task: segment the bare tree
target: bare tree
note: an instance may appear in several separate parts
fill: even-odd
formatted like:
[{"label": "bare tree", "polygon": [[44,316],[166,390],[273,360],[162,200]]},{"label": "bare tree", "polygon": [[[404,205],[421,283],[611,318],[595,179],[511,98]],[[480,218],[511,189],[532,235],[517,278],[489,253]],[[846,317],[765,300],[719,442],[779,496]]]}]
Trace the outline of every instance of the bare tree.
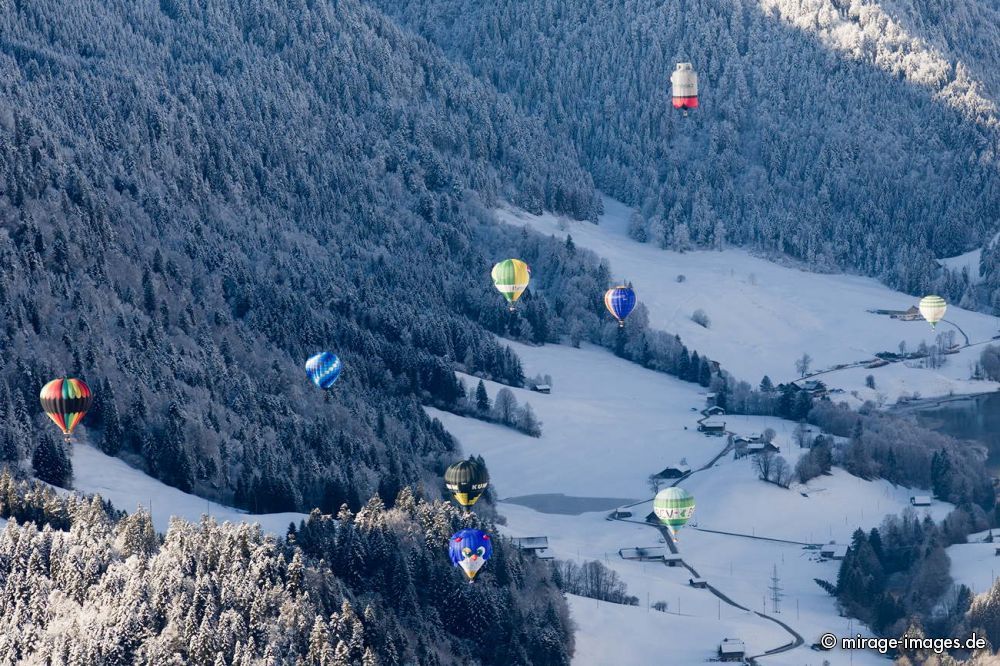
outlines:
[{"label": "bare tree", "polygon": [[761,479],[766,481],[770,481],[773,470],[775,455],[773,451],[764,451],[753,455],[753,464]]},{"label": "bare tree", "polygon": [[499,390],[495,398],[493,407],[494,417],[500,422],[506,425],[513,425],[518,409],[517,399],[509,388],[504,387]]},{"label": "bare tree", "polygon": [[811,357],[808,353],[804,353],[802,357],[795,361],[796,370],[801,377],[805,377],[809,372],[810,366],[813,359]]},{"label": "bare tree", "polygon": [[794,438],[799,448],[808,448],[808,446],[811,442],[810,430],[806,425],[804,421],[800,421],[796,426],[794,433]]},{"label": "bare tree", "polygon": [[771,481],[776,484],[786,488],[790,485],[792,478],[792,471],[791,467],[785,458],[781,456],[775,456],[772,464],[772,468],[771,472],[772,476]]}]

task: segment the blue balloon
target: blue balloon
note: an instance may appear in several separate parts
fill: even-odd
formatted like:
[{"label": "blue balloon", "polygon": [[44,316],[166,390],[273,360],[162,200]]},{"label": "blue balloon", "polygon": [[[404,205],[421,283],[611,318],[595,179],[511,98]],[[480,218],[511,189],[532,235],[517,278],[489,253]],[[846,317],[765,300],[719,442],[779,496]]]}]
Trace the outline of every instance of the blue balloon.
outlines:
[{"label": "blue balloon", "polygon": [[471,583],[479,571],[492,554],[492,543],[489,535],[479,530],[467,528],[452,535],[449,542],[449,553],[452,564],[462,568]]},{"label": "blue balloon", "polygon": [[618,320],[621,325],[635,307],[637,301],[635,292],[630,286],[617,286],[607,291],[604,298],[606,307],[613,316]]},{"label": "blue balloon", "polygon": [[330,352],[322,352],[309,358],[305,366],[306,371],[313,382],[319,387],[323,389],[328,389],[336,382],[341,373],[342,367],[340,359],[334,354]]}]

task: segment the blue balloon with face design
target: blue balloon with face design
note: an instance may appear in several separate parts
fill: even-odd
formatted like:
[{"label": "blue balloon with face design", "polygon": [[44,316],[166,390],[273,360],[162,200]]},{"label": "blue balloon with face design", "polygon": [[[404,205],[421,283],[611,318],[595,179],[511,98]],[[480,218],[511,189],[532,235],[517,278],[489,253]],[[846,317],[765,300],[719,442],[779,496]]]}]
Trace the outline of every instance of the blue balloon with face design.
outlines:
[{"label": "blue balloon with face design", "polygon": [[464,529],[451,536],[449,544],[449,555],[454,566],[461,567],[471,583],[481,568],[492,555],[492,544],[490,536],[478,529]]}]

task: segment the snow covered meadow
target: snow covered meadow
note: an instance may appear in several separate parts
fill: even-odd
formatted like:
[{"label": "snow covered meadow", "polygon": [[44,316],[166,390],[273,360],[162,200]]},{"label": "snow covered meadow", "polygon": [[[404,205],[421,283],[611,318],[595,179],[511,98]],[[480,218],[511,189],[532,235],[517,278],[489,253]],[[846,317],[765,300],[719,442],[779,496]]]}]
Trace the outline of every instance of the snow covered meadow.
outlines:
[{"label": "snow covered meadow", "polygon": [[98,494],[119,509],[132,512],[139,508],[150,512],[157,531],[166,532],[172,516],[196,522],[205,514],[221,522],[242,522],[259,523],[265,532],[284,535],[291,521],[297,523],[308,516],[302,513],[251,514],[204,499],[167,485],[130,466],[120,458],[109,456],[88,444],[76,443],[71,451],[74,474],[74,491],[86,494]]},{"label": "snow covered meadow", "polygon": [[[626,233],[631,210],[615,200],[604,198],[605,212],[598,225],[571,221],[549,214],[537,216],[507,206],[496,211],[499,220],[561,237],[571,234],[576,245],[587,248],[608,260],[613,278],[632,282],[640,301],[648,308],[651,327],[677,333],[690,348],[709,355],[737,378],[756,384],[767,373],[775,383],[797,379],[795,361],[807,352],[813,359],[812,372],[873,359],[876,352],[897,352],[901,340],[912,351],[922,342],[933,345],[936,334],[924,321],[901,321],[867,311],[878,309],[905,310],[918,302],[914,297],[892,290],[870,278],[840,274],[821,274],[778,264],[740,250],[676,252],[632,240]],[[943,367],[933,370],[897,363],[875,369],[849,368],[818,376],[830,387],[843,389],[845,400],[877,399],[880,393],[890,403],[902,395],[943,395],[997,390],[996,382],[970,381],[971,364],[977,359],[982,347],[974,346],[950,357]],[[946,320],[958,325],[973,344],[988,341],[1000,331],[998,318],[949,305]],[[711,320],[708,329],[694,322],[690,316],[700,308]],[[937,331],[954,330],[957,344],[965,339],[954,326],[941,322]],[[875,376],[876,390],[865,387],[865,376]]]}]

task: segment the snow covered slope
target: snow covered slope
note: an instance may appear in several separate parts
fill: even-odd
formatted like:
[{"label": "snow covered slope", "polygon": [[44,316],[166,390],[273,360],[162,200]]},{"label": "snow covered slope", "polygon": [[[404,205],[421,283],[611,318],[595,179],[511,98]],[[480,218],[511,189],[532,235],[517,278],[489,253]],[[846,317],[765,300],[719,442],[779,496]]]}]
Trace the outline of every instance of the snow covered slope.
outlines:
[{"label": "snow covered slope", "polygon": [[[551,395],[514,390],[519,403],[530,402],[542,422],[542,438],[529,438],[506,428],[429,409],[459,439],[465,452],[484,455],[500,498],[540,493],[563,493],[571,497],[650,497],[647,476],[684,457],[694,470],[706,465],[725,447],[725,440],[696,433],[696,409],[705,405],[701,387],[643,369],[598,347],[534,346],[509,343],[522,359],[526,375],[551,374]],[[816,548],[758,538],[765,537],[810,542],[847,541],[855,528],[878,526],[885,514],[903,511],[912,492],[884,482],[865,482],[838,470],[807,485],[786,490],[758,481],[748,459],[734,460],[729,453],[682,483],[697,499],[695,522],[701,528],[749,535],[720,534],[689,528],[681,532],[679,546],[683,559],[734,602],[760,612],[775,565],[786,596],[778,616],[803,636],[807,646],[759,660],[761,664],[797,666],[829,659],[832,664],[848,663],[847,654],[809,652],[808,646],[827,630],[843,635],[866,631],[838,615],[834,602],[812,579],[836,580],[838,563],[819,560]],[[504,501],[499,511],[508,520],[504,532],[511,536],[548,536],[551,554],[560,559],[602,561],[617,572],[640,601],[640,607],[617,606],[574,597],[570,602],[578,627],[576,665],[589,666],[665,663],[682,665],[704,663],[724,637],[740,637],[753,655],[785,645],[792,638],[775,624],[720,601],[709,591],[690,587],[688,569],[622,560],[618,549],[662,545],[659,531],[640,523],[607,520],[607,511],[571,515],[541,512]],[[773,427],[782,453],[793,465],[799,454],[792,441],[794,424],[770,417],[728,417],[727,428],[746,434]],[[875,654],[854,653],[854,664],[885,663]],[[630,509],[639,521],[651,509],[648,500]],[[951,507],[940,503],[929,508],[934,519],[941,519]],[[667,602],[668,613],[647,610],[648,603]],[[487,382],[491,399],[500,386]],[[768,597],[767,614],[774,612]]]},{"label": "snow covered slope", "polygon": [[[946,551],[952,563],[951,574],[956,583],[964,584],[977,594],[989,591],[1000,572],[1000,562],[996,555],[996,549],[1000,544],[1000,539],[995,543],[976,542],[950,546]],[[970,542],[974,536],[970,535]]]},{"label": "snow covered slope", "polygon": [[[649,494],[647,476],[686,456],[691,466],[700,466],[717,454],[725,444],[721,438],[706,438],[696,432],[696,409],[704,408],[705,400],[695,385],[623,361],[604,349],[588,345],[580,349],[557,345],[535,347],[506,341],[519,356],[528,374],[549,374],[553,376],[552,394],[546,395],[512,388],[519,403],[530,402],[542,423],[542,438],[533,438],[504,427],[429,409],[452,433],[460,435],[464,452],[484,455],[502,498],[539,493],[563,493],[573,496],[603,496],[641,499]],[[492,401],[500,385],[485,382]],[[466,384],[474,387],[475,378],[464,377]]]},{"label": "snow covered slope", "polygon": [[112,502],[115,508],[131,512],[139,506],[151,512],[156,531],[165,532],[173,515],[197,522],[203,514],[208,514],[220,521],[259,523],[264,531],[284,535],[290,522],[297,523],[308,515],[299,513],[251,514],[188,494],[161,482],[130,466],[121,459],[109,456],[87,444],[77,443],[72,448],[73,478],[75,490],[85,494],[95,493]]},{"label": "snow covered slope", "polygon": [[[571,234],[576,245],[588,248],[609,261],[613,277],[633,282],[640,301],[650,310],[650,326],[678,334],[690,347],[708,355],[740,379],[756,383],[766,373],[776,382],[796,379],[795,360],[808,352],[813,358],[812,371],[871,359],[877,351],[896,351],[901,340],[913,351],[922,340],[932,345],[936,335],[923,320],[907,322],[868,312],[875,309],[906,309],[916,304],[916,298],[890,289],[869,278],[840,274],[820,274],[783,266],[735,249],[678,253],[634,241],[625,234],[631,210],[619,202],[605,198],[605,213],[598,224],[570,221],[547,214],[538,217],[510,207],[497,210],[498,219],[561,237]],[[917,392],[927,395],[995,390],[997,384],[968,381],[971,365],[981,348],[973,347],[959,355],[949,356],[947,365],[935,371],[896,364],[877,369],[856,368],[820,375],[829,386],[858,392],[860,399],[874,399],[879,391],[890,401],[902,394]],[[951,305],[945,318],[960,327],[972,343],[988,341],[999,331],[1000,319]],[[707,329],[690,320],[693,311],[703,309],[712,322]],[[955,330],[955,342],[964,343],[964,338],[954,326],[940,323],[938,331]],[[865,375],[874,374],[878,391],[864,388]]]}]

